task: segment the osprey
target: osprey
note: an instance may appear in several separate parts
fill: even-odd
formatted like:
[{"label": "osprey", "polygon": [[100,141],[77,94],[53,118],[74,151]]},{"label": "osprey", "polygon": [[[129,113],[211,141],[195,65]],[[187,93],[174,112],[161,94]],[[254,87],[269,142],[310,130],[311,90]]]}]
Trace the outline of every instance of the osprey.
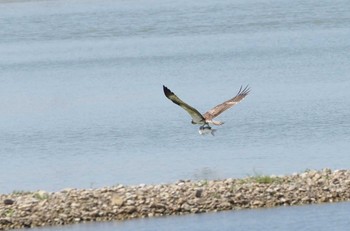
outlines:
[{"label": "osprey", "polygon": [[169,99],[174,103],[178,105],[188,112],[192,118],[192,124],[196,124],[201,125],[199,129],[199,134],[203,135],[211,133],[213,135],[216,130],[211,128],[209,124],[218,125],[222,125],[223,122],[212,120],[226,110],[237,104],[247,96],[250,91],[249,87],[247,86],[243,89],[241,85],[241,87],[236,95],[232,98],[216,106],[202,115],[199,111],[194,108],[183,101],[178,97],[170,90],[165,86],[163,84],[163,89],[165,96]]}]

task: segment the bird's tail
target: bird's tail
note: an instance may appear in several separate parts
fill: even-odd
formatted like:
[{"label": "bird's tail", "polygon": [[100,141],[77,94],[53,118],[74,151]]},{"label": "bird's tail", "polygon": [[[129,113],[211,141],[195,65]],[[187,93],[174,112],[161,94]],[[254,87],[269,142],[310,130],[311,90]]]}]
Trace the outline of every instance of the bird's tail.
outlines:
[{"label": "bird's tail", "polygon": [[211,123],[215,125],[220,125],[224,124],[224,122],[218,121],[216,121],[212,120]]}]

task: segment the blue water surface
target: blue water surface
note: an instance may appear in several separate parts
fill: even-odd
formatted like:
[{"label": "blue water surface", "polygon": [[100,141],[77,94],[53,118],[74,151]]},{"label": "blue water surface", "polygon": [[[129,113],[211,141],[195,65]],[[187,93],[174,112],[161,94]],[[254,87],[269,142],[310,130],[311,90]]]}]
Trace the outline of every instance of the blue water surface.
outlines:
[{"label": "blue water surface", "polygon": [[[324,1],[253,0],[243,1],[187,1],[153,0],[149,1],[95,0],[30,0],[24,1],[0,1],[0,193],[9,193],[15,190],[37,190],[56,191],[66,188],[95,188],[121,183],[126,185],[167,183],[182,179],[215,179],[231,177],[244,177],[255,173],[281,175],[312,169],[350,169],[350,39],[350,5],[346,0]],[[203,112],[234,96],[242,85],[250,84],[251,92],[243,102],[217,117],[226,123],[218,129],[216,136],[200,136],[187,113],[164,97],[162,90],[163,83],[186,102]],[[297,220],[296,208],[256,212],[263,215],[285,213]],[[231,216],[236,216],[236,212],[218,216],[210,215],[210,220],[223,219],[222,229],[229,229]],[[314,207],[327,214],[335,207]],[[203,230],[207,218],[197,216],[201,221]],[[349,208],[348,203],[334,208]],[[279,218],[272,223],[278,228]]]}]

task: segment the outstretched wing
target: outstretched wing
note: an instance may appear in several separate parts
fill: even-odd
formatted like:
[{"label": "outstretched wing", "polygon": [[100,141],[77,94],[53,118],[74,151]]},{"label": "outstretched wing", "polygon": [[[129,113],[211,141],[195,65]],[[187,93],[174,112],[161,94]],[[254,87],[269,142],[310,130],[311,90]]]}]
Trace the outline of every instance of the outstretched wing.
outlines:
[{"label": "outstretched wing", "polygon": [[195,123],[197,123],[204,122],[205,120],[201,113],[199,112],[194,108],[184,102],[173,93],[173,92],[163,85],[163,89],[165,96],[169,99],[174,103],[178,105],[188,112],[192,118]]},{"label": "outstretched wing", "polygon": [[247,85],[242,91],[242,85],[239,91],[236,96],[231,99],[226,101],[223,103],[216,106],[204,114],[203,116],[206,120],[210,120],[216,117],[226,110],[237,104],[247,96],[250,91],[249,87]]}]

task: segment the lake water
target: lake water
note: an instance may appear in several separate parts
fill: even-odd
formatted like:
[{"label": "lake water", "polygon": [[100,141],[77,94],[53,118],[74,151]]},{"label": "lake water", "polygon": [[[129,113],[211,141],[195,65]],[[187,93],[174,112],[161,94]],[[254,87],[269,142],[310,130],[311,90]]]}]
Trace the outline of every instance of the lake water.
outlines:
[{"label": "lake water", "polygon": [[[109,186],[120,183],[131,185],[144,183],[151,184],[173,182],[180,179],[212,179],[232,177],[243,177],[257,173],[281,175],[312,169],[350,169],[350,6],[349,1],[304,1],[274,0],[223,1],[117,0],[67,0],[47,1],[32,0],[28,1],[0,1],[0,193],[8,193],[17,190],[39,190],[56,191],[65,188],[85,188]],[[235,95],[241,85],[250,84],[251,92],[244,101],[218,117],[226,123],[219,127],[215,137],[198,135],[198,126],[193,126],[187,113],[164,97],[162,90],[163,83],[185,101],[203,112]],[[332,211],[326,206],[320,210],[327,212]],[[349,204],[341,205],[349,209]]]}]

